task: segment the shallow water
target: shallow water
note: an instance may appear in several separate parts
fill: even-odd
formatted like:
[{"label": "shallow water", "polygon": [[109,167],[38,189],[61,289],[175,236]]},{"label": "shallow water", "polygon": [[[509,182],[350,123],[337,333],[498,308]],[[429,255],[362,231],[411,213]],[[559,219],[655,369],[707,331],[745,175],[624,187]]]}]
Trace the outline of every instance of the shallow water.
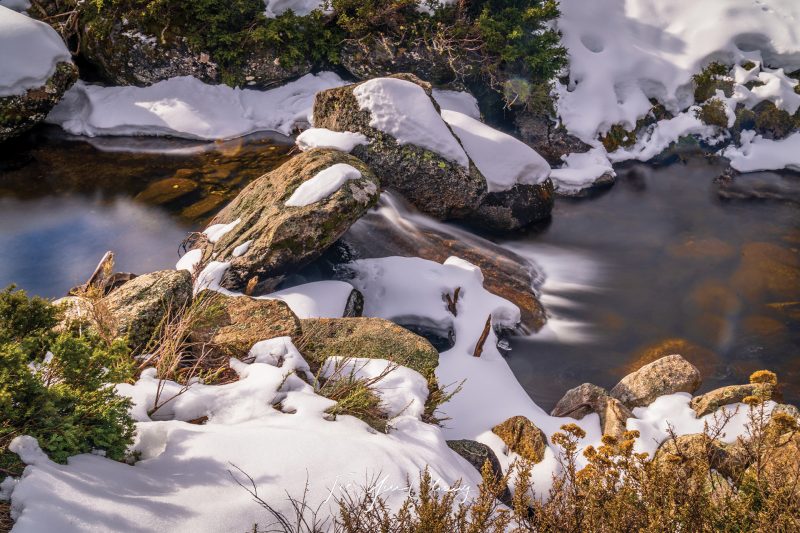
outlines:
[{"label": "shallow water", "polygon": [[[787,401],[800,402],[800,175],[790,173],[764,173],[740,176],[732,183],[715,183],[723,166],[696,154],[662,167],[638,164],[620,168],[618,183],[603,194],[584,199],[558,199],[551,223],[501,244],[538,265],[532,276],[541,283],[541,298],[550,320],[538,334],[512,338],[508,363],[536,402],[549,409],[567,389],[587,381],[610,388],[625,373],[659,354],[656,347],[666,339],[702,370],[704,391],[725,384],[745,382],[750,372],[765,367],[779,372]],[[32,293],[57,298],[87,278],[104,252],[110,249],[117,254],[117,270],[141,273],[174,266],[181,242],[188,232],[202,229],[211,217],[248,182],[284,162],[290,149],[288,139],[265,134],[223,144],[162,139],[73,139],[54,129],[42,129],[0,157],[0,287],[13,282]],[[435,222],[419,214],[383,207],[359,222],[348,236],[369,249],[363,256],[404,255],[454,239],[473,249],[481,248],[500,255],[461,229]],[[403,243],[390,238],[380,216],[407,233]],[[329,269],[313,265],[293,281],[302,282],[304,274],[331,276]]]},{"label": "shallow water", "polygon": [[618,184],[600,196],[591,199],[559,200],[548,227],[504,244],[540,265],[545,277],[541,298],[550,316],[548,325],[535,336],[513,339],[508,363],[536,402],[547,409],[553,406],[565,390],[586,381],[611,388],[621,376],[656,356],[679,351],[701,369],[704,391],[726,384],[746,382],[750,373],[764,367],[778,372],[786,399],[795,403],[800,399],[800,196],[800,174],[766,173],[738,176],[732,185],[713,181],[724,167],[699,155],[660,168],[637,164],[618,169]]},{"label": "shallow water", "polygon": [[53,298],[63,296],[70,288],[85,282],[106,250],[115,251],[117,270],[139,273],[174,267],[181,243],[189,232],[203,229],[210,218],[239,192],[244,185],[282,163],[291,147],[290,139],[271,134],[220,143],[148,138],[118,138],[88,139],[71,137],[54,128],[41,128],[19,143],[3,146],[0,152],[0,289],[13,282],[33,294]]}]

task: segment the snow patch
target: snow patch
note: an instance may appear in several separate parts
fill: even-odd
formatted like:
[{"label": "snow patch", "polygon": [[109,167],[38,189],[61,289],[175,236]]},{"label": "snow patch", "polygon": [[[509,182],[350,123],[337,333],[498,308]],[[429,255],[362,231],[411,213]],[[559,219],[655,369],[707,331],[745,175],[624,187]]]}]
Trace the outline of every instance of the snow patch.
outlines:
[{"label": "snow patch", "polygon": [[455,111],[466,115],[477,120],[481,119],[478,103],[474,96],[468,92],[438,89],[433,89],[432,92],[434,99],[442,110]]},{"label": "snow patch", "polygon": [[489,193],[507,190],[518,184],[537,184],[543,182],[550,174],[550,166],[537,152],[521,141],[497,130],[465,114],[455,111],[443,110],[441,116],[448,123],[474,163],[486,179]]},{"label": "snow patch", "polygon": [[296,141],[299,148],[304,151],[314,148],[324,148],[337,150],[348,153],[352,151],[356,146],[361,145],[369,144],[369,140],[363,134],[351,132],[337,132],[323,128],[310,128],[297,136]]},{"label": "snow patch", "polygon": [[800,133],[795,133],[784,139],[778,140],[766,139],[752,131],[748,130],[741,133],[741,147],[730,146],[721,154],[730,160],[731,167],[741,172],[751,172],[763,170],[775,170],[787,168],[800,172]]},{"label": "snow patch", "polygon": [[356,87],[353,92],[360,109],[369,111],[371,117],[370,126],[394,137],[399,144],[412,144],[427,149],[440,155],[444,158],[465,167],[469,167],[469,160],[463,148],[453,135],[434,106],[430,98],[422,87],[409,81],[393,78],[376,78],[363,83]]},{"label": "snow patch", "polygon": [[321,171],[311,178],[300,185],[285,202],[285,206],[296,207],[303,207],[321,201],[340,189],[343,184],[350,180],[359,179],[363,176],[360,171],[350,165],[342,163],[337,163]]},{"label": "snow patch", "polygon": [[550,176],[557,191],[567,194],[573,194],[590,186],[603,176],[608,174],[616,176],[606,151],[602,145],[598,144],[586,153],[572,153],[562,158],[564,162],[561,168],[551,170]]},{"label": "snow patch", "polygon": [[208,241],[211,243],[216,243],[226,234],[236,227],[242,220],[238,217],[235,221],[225,224],[214,224],[210,226],[203,232],[206,236]]},{"label": "snow patch", "polygon": [[347,303],[353,288],[349,283],[334,280],[330,281],[317,281],[281,290],[259,298],[273,298],[283,300],[300,319],[312,318],[339,318],[344,316]]}]

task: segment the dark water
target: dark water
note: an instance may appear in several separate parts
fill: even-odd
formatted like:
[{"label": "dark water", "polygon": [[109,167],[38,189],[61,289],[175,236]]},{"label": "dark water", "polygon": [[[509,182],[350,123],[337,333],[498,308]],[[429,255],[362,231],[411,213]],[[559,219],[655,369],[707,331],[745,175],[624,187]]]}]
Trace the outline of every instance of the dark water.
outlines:
[{"label": "dark water", "polygon": [[[536,402],[549,409],[566,389],[587,381],[610,388],[627,372],[664,353],[681,352],[702,370],[705,390],[721,385],[744,382],[752,371],[766,367],[778,372],[787,401],[800,402],[800,174],[762,173],[737,177],[731,184],[714,182],[723,167],[699,154],[660,168],[639,164],[620,168],[618,183],[604,194],[588,199],[558,199],[551,223],[501,244],[538,264],[545,277],[541,298],[550,317],[547,326],[533,337],[514,337],[508,363]],[[117,270],[140,273],[173,266],[186,233],[201,229],[245,184],[285,161],[290,147],[285,138],[264,135],[227,143],[202,143],[162,139],[72,139],[53,129],[42,129],[19,145],[0,147],[0,287],[13,282],[32,293],[55,298],[86,279],[103,253],[110,249],[117,254]],[[410,252],[414,252],[414,228],[440,229],[469,248],[481,247],[479,239],[465,235],[464,231],[405,211],[398,214],[410,225]],[[388,246],[389,240],[373,234],[371,242]],[[400,250],[381,249],[374,254],[407,254]],[[372,234],[381,227],[361,224]]]},{"label": "dark water", "polygon": [[180,244],[189,232],[198,230],[246,184],[285,161],[291,145],[287,139],[276,135],[262,135],[221,143],[195,142],[171,139],[113,138],[90,140],[69,137],[57,129],[43,128],[18,144],[0,146],[0,288],[13,283],[33,294],[53,298],[62,296],[71,288],[85,281],[105,251],[115,251],[117,270],[139,273],[175,267]]},{"label": "dark water", "polygon": [[716,183],[714,179],[724,167],[700,156],[659,168],[641,164],[619,168],[617,184],[601,196],[582,200],[558,200],[551,223],[543,230],[505,244],[540,265],[545,273],[542,299],[551,317],[547,327],[535,337],[513,339],[509,363],[534,400],[547,409],[568,389],[586,381],[612,387],[622,375],[662,354],[681,353],[701,369],[704,390],[733,383],[743,383],[754,370],[765,368],[777,371],[787,401],[800,402],[800,175],[791,173],[763,173],[739,176],[733,183]]}]

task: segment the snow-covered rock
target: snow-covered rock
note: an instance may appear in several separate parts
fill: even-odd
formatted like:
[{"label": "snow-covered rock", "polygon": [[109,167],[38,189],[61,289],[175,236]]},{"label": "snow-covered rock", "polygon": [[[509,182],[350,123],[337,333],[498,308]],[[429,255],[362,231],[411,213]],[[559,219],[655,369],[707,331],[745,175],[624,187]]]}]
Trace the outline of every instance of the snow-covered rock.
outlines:
[{"label": "snow-covered rock", "polygon": [[58,34],[48,25],[0,5],[0,141],[20,134],[43,120],[64,93],[77,79],[77,70],[71,61],[71,55]]}]

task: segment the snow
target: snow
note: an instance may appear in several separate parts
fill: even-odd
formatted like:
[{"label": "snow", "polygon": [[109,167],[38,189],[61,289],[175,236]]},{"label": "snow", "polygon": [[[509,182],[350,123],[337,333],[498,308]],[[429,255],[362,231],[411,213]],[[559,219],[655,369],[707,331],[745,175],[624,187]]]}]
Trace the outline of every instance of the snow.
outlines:
[{"label": "snow", "polygon": [[176,270],[188,270],[189,272],[193,272],[196,265],[201,261],[203,253],[201,249],[194,249],[187,252],[180,258],[175,267]]},{"label": "snow", "polygon": [[340,189],[343,184],[350,180],[359,179],[363,176],[360,171],[350,165],[343,163],[337,163],[321,171],[311,178],[300,185],[285,202],[285,206],[296,207],[303,207],[320,201],[327,198],[332,194]]},{"label": "snow", "polygon": [[265,13],[268,17],[273,18],[284,13],[289,10],[293,11],[295,15],[303,16],[307,15],[314,10],[323,7],[323,0],[264,0],[265,6]]},{"label": "snow", "polygon": [[30,8],[31,5],[29,0],[0,0],[0,6],[5,7],[14,11],[23,12]]},{"label": "snow", "polygon": [[59,125],[67,131],[77,135],[164,135],[200,139],[226,139],[238,137],[258,131],[273,130],[289,135],[296,126],[309,123],[315,94],[319,91],[346,84],[339,76],[329,71],[316,74],[310,74],[280,87],[264,91],[233,88],[223,85],[208,85],[192,77],[178,77],[165,80],[146,87],[103,87],[79,81],[69,90],[47,118],[48,122]]},{"label": "snow", "polygon": [[360,109],[369,111],[371,117],[370,126],[395,138],[399,144],[412,144],[427,149],[440,155],[444,158],[465,167],[469,167],[469,160],[464,150],[451,132],[434,106],[432,101],[423,88],[409,81],[393,78],[376,78],[363,83],[356,87],[353,92]]},{"label": "snow", "polygon": [[227,233],[233,229],[242,221],[238,218],[232,222],[225,224],[214,224],[210,226],[203,232],[206,236],[208,241],[211,243],[216,243]]},{"label": "snow", "polygon": [[[313,387],[295,374],[307,370],[306,362],[286,337],[255,344],[250,354],[255,362],[232,364],[241,379],[233,384],[208,386],[198,383],[176,397],[179,385],[165,381],[160,402],[163,406],[150,416],[160,383],[148,371],[133,385],[119,385],[119,391],[134,400],[138,434],[134,449],[141,453],[141,460],[132,466],[89,454],[72,457],[66,466],[50,462],[39,450],[32,438],[18,437],[14,445],[31,464],[12,492],[12,508],[16,532],[139,531],[248,531],[257,523],[263,530],[272,520],[234,480],[247,484],[244,472],[253,478],[260,497],[291,517],[287,494],[301,495],[308,481],[308,504],[324,513],[336,512],[336,499],[346,492],[357,493],[359,486],[373,479],[380,483],[376,490],[394,506],[406,496],[408,483],[415,484],[420,471],[429,465],[432,477],[446,487],[461,479],[473,490],[481,480],[476,470],[448,448],[439,428],[419,421],[415,402],[420,401],[420,375],[406,368],[394,380],[376,383],[376,391],[396,415],[389,434],[378,433],[356,418],[342,415],[333,420],[323,412],[335,403],[314,393]],[[185,422],[200,415],[210,417],[203,426]],[[380,369],[380,363],[370,363],[358,372],[372,373]],[[391,390],[398,383],[408,387],[405,392]],[[400,405],[407,399],[413,400],[405,410]]]},{"label": "snow", "polygon": [[[58,33],[45,23],[30,18],[7,7],[3,3],[0,7],[0,78],[0,97],[23,94],[26,90],[43,86],[54,73],[58,62],[71,62],[71,56]],[[24,3],[12,2],[8,7],[17,8]]]},{"label": "snow", "polygon": [[564,162],[561,168],[551,170],[550,176],[557,191],[567,194],[573,194],[592,185],[597,179],[607,174],[615,175],[613,168],[606,151],[600,143],[595,143],[598,145],[583,153],[572,153],[562,158]]},{"label": "snow", "polygon": [[443,110],[441,116],[448,123],[474,163],[486,179],[489,193],[507,190],[518,184],[538,184],[547,179],[550,174],[550,167],[546,160],[525,143],[511,136],[501,132],[467,115],[455,111]]},{"label": "snow", "polygon": [[332,280],[313,282],[274,292],[261,298],[273,298],[283,300],[300,319],[312,318],[339,318],[344,315],[347,303],[353,288],[351,284],[341,281]]},{"label": "snow", "polygon": [[691,77],[713,60],[735,63],[751,50],[760,50],[766,64],[791,71],[800,67],[800,41],[797,30],[800,19],[800,3],[795,0],[737,0],[715,1],[677,0],[666,2],[655,0],[561,0],[560,5],[562,15],[556,23],[569,54],[570,83],[559,87],[558,112],[567,129],[588,142],[615,124],[631,127],[652,108],[648,98],[656,98],[675,114],[692,105]]},{"label": "snow", "polygon": [[304,151],[314,148],[325,148],[337,150],[349,153],[357,146],[368,144],[369,140],[363,134],[351,132],[337,132],[323,128],[311,128],[299,134],[296,139],[297,146]]},{"label": "snow", "polygon": [[[634,408],[633,413],[636,418],[628,418],[627,429],[640,431],[640,436],[634,447],[637,453],[646,452],[652,457],[660,444],[669,438],[670,428],[677,435],[683,435],[703,432],[705,425],[713,429],[717,423],[722,423],[724,415],[731,416],[730,420],[724,425],[724,430],[718,437],[722,442],[730,444],[736,441],[738,437],[747,434],[747,427],[750,422],[750,407],[745,404],[739,403],[724,406],[717,412],[698,418],[694,410],[690,407],[691,395],[687,393],[677,393],[658,397],[653,403],[646,407]],[[764,416],[769,417],[775,404],[771,401],[765,403]]]},{"label": "snow", "polygon": [[232,253],[232,257],[239,257],[245,254],[248,250],[253,241],[249,240],[240,245],[235,247]]},{"label": "snow", "polygon": [[434,99],[442,110],[455,111],[466,115],[479,121],[481,117],[478,103],[474,96],[467,92],[461,91],[446,90],[440,89],[433,89],[432,92]]},{"label": "snow", "polygon": [[732,167],[741,172],[752,172],[762,170],[775,170],[785,168],[800,171],[800,133],[796,132],[788,137],[780,140],[766,139],[752,131],[746,131],[741,134],[741,147],[731,146],[724,151],[722,155],[728,158]]},{"label": "snow", "polygon": [[621,148],[609,155],[611,162],[619,162],[632,159],[643,161],[648,161],[659,154],[673,143],[678,141],[681,137],[695,135],[706,140],[711,140],[717,133],[716,127],[704,124],[696,115],[699,107],[691,106],[689,110],[669,119],[662,120],[653,125],[638,138],[634,146],[630,148]]}]

